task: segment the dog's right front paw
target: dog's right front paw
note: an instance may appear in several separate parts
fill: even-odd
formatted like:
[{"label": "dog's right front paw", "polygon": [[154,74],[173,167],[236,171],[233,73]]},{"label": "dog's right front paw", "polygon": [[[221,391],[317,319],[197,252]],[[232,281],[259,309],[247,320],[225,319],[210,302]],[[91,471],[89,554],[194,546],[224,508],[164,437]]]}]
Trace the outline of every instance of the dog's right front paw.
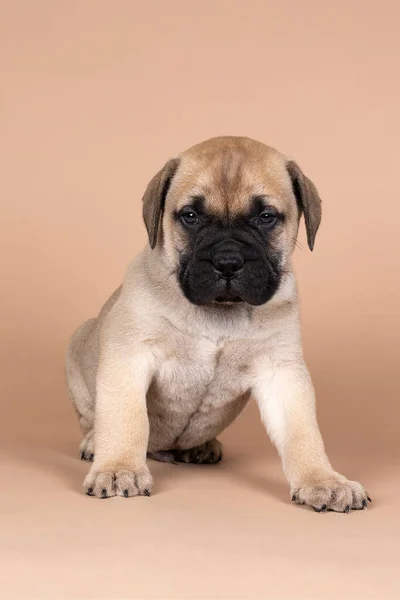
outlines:
[{"label": "dog's right front paw", "polygon": [[126,498],[139,495],[150,496],[152,488],[152,477],[146,464],[138,469],[130,469],[122,466],[118,467],[112,466],[99,468],[93,465],[83,484],[86,494],[92,496],[104,499],[118,495]]}]

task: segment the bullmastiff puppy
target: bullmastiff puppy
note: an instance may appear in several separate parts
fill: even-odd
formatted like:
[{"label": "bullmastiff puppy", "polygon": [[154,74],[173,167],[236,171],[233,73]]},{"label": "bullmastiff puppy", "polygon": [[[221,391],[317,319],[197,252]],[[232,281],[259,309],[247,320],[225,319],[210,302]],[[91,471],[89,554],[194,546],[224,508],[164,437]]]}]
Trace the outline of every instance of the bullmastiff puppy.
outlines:
[{"label": "bullmastiff puppy", "polygon": [[143,198],[143,216],[148,235],[149,245],[131,262],[123,282],[106,303],[97,318],[84,322],[72,337],[67,354],[67,377],[70,394],[77,410],[84,437],[81,447],[81,458],[94,462],[83,484],[87,495],[99,497],[151,495],[152,481],[146,458],[173,462],[216,463],[222,459],[222,446],[216,438],[241,412],[251,396],[256,400],[265,427],[281,458],[293,503],[306,504],[321,512],[328,510],[343,512],[366,508],[368,496],[361,484],[347,479],[333,469],[325,452],[316,417],[314,389],[303,357],[296,286],[291,260],[301,218],[303,214],[309,247],[312,251],[321,218],[321,201],[316,188],[296,163],[274,149],[248,138],[222,137],[200,143],[167,162],[149,183]]}]

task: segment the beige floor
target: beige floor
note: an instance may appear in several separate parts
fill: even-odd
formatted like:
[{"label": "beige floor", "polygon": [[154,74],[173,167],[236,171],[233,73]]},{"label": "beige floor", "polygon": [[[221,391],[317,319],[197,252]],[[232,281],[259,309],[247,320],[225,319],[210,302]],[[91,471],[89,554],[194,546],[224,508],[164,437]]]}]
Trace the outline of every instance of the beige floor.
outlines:
[{"label": "beige floor", "polygon": [[[2,438],[5,443],[5,459],[2,463],[1,535],[0,542],[1,570],[0,598],[5,599],[59,600],[64,599],[259,599],[327,598],[332,599],[397,599],[399,595],[400,492],[399,461],[393,452],[394,444],[388,442],[380,453],[372,441],[357,448],[363,436],[356,430],[354,439],[345,431],[335,446],[333,431],[327,438],[336,467],[363,481],[373,497],[373,503],[367,511],[348,514],[321,514],[291,505],[287,486],[274,452],[268,443],[253,407],[249,408],[224,436],[227,460],[216,466],[176,466],[152,463],[156,484],[152,498],[97,500],[83,496],[80,485],[87,468],[77,457],[79,434],[74,413],[66,397],[62,372],[62,352],[59,348],[51,357],[37,356],[29,368],[22,360],[22,371],[17,379],[4,377],[8,402],[2,424]],[[11,367],[4,375],[16,374]],[[328,416],[323,409],[323,425]]]}]

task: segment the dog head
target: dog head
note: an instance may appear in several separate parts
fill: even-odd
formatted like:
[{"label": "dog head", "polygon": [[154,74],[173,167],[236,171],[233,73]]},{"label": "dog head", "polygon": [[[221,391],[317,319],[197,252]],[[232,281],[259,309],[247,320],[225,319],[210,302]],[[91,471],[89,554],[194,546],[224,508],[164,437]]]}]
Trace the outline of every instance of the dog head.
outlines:
[{"label": "dog head", "polygon": [[143,214],[151,248],[158,248],[163,259],[176,274],[181,288],[188,301],[198,305],[208,305],[214,303],[246,302],[252,305],[261,305],[271,299],[279,288],[282,277],[295,245],[300,217],[304,214],[308,244],[312,251],[321,218],[321,201],[314,185],[302,172],[295,162],[289,160],[274,149],[247,138],[223,137],[209,140],[195,146],[168,162],[150,182],[143,198]]}]

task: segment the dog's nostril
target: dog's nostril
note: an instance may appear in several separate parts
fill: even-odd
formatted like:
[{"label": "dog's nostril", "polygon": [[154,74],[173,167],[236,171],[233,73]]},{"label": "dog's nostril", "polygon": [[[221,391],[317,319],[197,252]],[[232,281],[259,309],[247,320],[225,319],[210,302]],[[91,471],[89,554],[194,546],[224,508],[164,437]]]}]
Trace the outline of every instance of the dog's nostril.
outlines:
[{"label": "dog's nostril", "polygon": [[214,256],[213,264],[215,269],[225,277],[232,277],[243,267],[244,261],[243,257],[239,254],[230,254],[222,253]]}]

